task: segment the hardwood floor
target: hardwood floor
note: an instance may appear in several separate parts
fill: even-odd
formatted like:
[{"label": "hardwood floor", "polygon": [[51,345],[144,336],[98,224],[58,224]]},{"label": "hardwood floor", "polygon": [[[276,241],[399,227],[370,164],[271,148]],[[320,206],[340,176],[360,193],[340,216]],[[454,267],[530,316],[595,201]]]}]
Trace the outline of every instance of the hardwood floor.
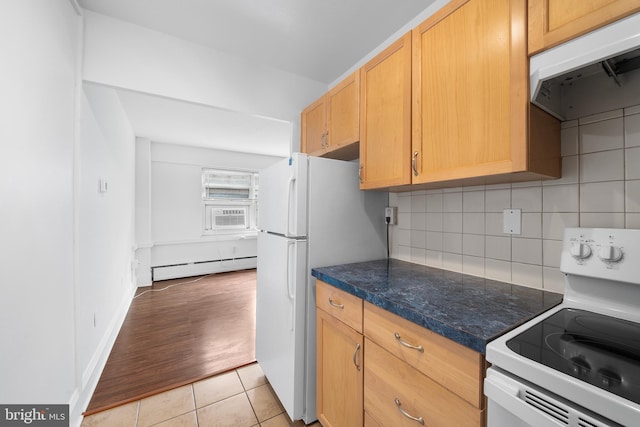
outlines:
[{"label": "hardwood floor", "polygon": [[[220,273],[199,278],[180,279],[157,282],[150,288],[141,288],[133,301],[85,414],[87,415],[186,384],[251,363],[255,361],[255,300],[256,270],[245,270],[236,272]],[[149,289],[158,290],[166,287],[164,291],[144,292]]]}]

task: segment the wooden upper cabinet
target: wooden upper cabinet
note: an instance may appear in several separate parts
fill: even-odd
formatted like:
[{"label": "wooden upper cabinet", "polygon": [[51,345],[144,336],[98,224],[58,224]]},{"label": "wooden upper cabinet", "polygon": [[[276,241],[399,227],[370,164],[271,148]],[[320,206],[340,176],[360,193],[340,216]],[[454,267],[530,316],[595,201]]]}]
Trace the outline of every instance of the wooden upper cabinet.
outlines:
[{"label": "wooden upper cabinet", "polygon": [[365,65],[361,70],[360,127],[361,138],[360,149],[360,176],[362,189],[380,188],[410,183],[411,113],[411,33],[410,32],[391,45]]},{"label": "wooden upper cabinet", "polygon": [[316,156],[321,156],[345,160],[352,160],[358,157],[359,147],[358,143],[360,139],[359,122],[360,70],[353,73],[327,93],[303,110],[301,117],[301,151]]},{"label": "wooden upper cabinet", "polygon": [[[554,126],[550,118],[544,125],[552,124],[551,138],[544,142],[531,141],[529,125],[529,109],[528,60],[526,46],[526,0],[454,0],[413,30],[413,93],[412,184],[447,183],[485,184],[515,180],[537,179],[560,176],[559,122]],[[541,157],[540,170],[534,170],[532,159]],[[539,123],[532,123],[531,127],[539,127]]]},{"label": "wooden upper cabinet", "polygon": [[301,152],[317,156],[322,154],[327,150],[325,149],[326,143],[326,96],[324,95],[304,109],[301,115]]},{"label": "wooden upper cabinet", "polygon": [[359,152],[360,130],[359,126],[360,102],[360,70],[357,70],[339,84],[330,90],[327,95],[328,118],[328,122],[327,126],[329,151],[346,152],[351,153],[347,156],[340,156],[346,160],[352,160],[358,157]]},{"label": "wooden upper cabinet", "polygon": [[579,36],[636,12],[640,11],[640,2],[636,0],[529,0],[528,28],[528,51],[530,55],[534,54]]}]

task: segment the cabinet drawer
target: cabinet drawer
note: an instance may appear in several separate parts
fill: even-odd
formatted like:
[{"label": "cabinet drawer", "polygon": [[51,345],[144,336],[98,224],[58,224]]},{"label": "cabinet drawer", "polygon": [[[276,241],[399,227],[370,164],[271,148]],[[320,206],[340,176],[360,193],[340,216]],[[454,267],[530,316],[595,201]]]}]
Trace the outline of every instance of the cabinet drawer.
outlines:
[{"label": "cabinet drawer", "polygon": [[[484,408],[484,399],[482,389],[482,383],[484,376],[484,356],[479,353],[407,320],[367,302],[364,303],[364,335],[397,357],[451,391],[458,395],[477,408]],[[421,350],[408,346],[421,347]]]},{"label": "cabinet drawer", "polygon": [[[467,402],[391,354],[375,343],[365,338],[365,348],[364,401],[365,413],[371,415],[381,426],[405,427],[416,427],[420,424],[406,416],[421,417],[425,425],[430,427],[445,426],[484,426],[484,411],[474,407]],[[402,415],[400,408],[407,414]]]},{"label": "cabinet drawer", "polygon": [[358,332],[362,334],[363,312],[363,300],[317,279],[316,284],[316,303],[317,307],[332,315]]}]

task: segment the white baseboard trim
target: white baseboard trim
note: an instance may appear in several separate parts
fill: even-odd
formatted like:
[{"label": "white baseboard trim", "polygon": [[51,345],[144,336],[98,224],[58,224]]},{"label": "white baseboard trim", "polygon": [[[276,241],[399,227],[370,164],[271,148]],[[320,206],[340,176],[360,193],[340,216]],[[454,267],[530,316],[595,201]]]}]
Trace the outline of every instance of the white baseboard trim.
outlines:
[{"label": "white baseboard trim", "polygon": [[99,344],[90,361],[82,374],[81,382],[74,391],[70,404],[70,427],[79,427],[82,422],[83,416],[82,414],[88,405],[97,385],[119,332],[123,324],[136,291],[136,287],[132,285],[130,294],[124,296],[121,302],[119,312],[113,319]]},{"label": "white baseboard trim", "polygon": [[152,284],[152,274],[150,268],[147,274],[146,270],[145,273],[138,273],[137,276],[137,285],[138,287],[151,286]]},{"label": "white baseboard trim", "polygon": [[256,268],[257,264],[257,257],[248,257],[243,258],[184,264],[152,267],[154,281],[164,280],[187,277],[223,272],[233,271]]}]

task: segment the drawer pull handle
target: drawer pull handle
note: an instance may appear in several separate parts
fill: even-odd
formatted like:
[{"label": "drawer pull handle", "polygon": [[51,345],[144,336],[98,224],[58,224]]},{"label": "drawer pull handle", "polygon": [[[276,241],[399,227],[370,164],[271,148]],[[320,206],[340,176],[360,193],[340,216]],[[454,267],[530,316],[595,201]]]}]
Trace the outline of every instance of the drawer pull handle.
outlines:
[{"label": "drawer pull handle", "polygon": [[360,366],[357,360],[357,356],[361,346],[360,347],[360,343],[356,343],[355,352],[354,350],[353,358],[353,362],[358,371],[360,371]]},{"label": "drawer pull handle", "polygon": [[333,301],[332,298],[329,297],[328,300],[329,300],[329,304],[334,307],[341,309],[344,309],[344,304],[338,304]]},{"label": "drawer pull handle", "polygon": [[416,150],[413,154],[411,166],[412,166],[412,168],[414,176],[418,176],[419,174],[418,170],[417,169],[417,158],[419,154],[418,150],[417,152]]},{"label": "drawer pull handle", "polygon": [[399,343],[403,346],[416,350],[422,353],[424,352],[424,348],[420,345],[416,346],[408,343],[403,340],[398,332],[394,332],[394,336]]},{"label": "drawer pull handle", "polygon": [[395,398],[395,404],[400,413],[407,418],[408,418],[419,423],[419,424],[424,425],[424,419],[421,417],[415,417],[411,415],[401,408],[401,403],[398,398]]}]

